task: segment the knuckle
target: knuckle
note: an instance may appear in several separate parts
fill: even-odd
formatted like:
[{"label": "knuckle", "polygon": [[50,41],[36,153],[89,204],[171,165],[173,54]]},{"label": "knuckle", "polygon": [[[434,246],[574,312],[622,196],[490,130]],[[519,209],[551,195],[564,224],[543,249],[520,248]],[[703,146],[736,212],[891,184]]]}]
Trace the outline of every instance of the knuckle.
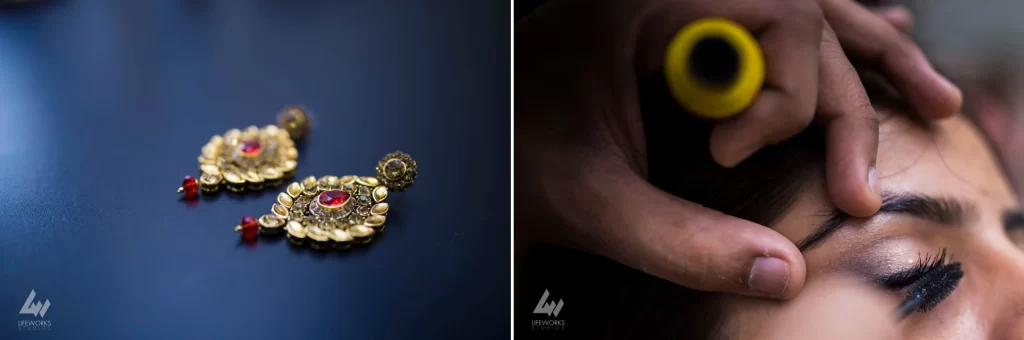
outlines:
[{"label": "knuckle", "polygon": [[690,226],[680,233],[678,241],[681,246],[680,267],[679,277],[687,287],[700,290],[709,290],[718,289],[715,272],[716,251],[722,251],[711,245],[705,237],[708,233],[707,229],[713,227],[709,224],[698,223]]},{"label": "knuckle", "polygon": [[711,290],[716,289],[717,277],[714,273],[716,272],[713,268],[714,256],[704,248],[687,253],[684,261],[685,265],[685,272],[683,275],[690,288],[701,290]]}]

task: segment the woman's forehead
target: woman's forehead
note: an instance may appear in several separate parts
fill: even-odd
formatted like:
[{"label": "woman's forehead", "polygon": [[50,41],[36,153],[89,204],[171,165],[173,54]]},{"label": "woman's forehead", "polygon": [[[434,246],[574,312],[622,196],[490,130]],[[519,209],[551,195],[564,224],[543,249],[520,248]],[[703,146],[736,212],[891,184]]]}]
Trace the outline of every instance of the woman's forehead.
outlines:
[{"label": "woman's forehead", "polygon": [[[877,175],[883,191],[892,192],[905,192],[929,196],[949,198],[969,203],[980,208],[986,219],[999,218],[1005,210],[1017,208],[1017,202],[995,157],[975,127],[967,120],[958,116],[935,122],[929,128],[900,114],[884,117],[880,125],[880,139],[877,162]],[[827,192],[823,174],[809,179],[786,213],[771,227],[796,243],[807,236],[813,227],[823,222],[827,217],[821,213],[836,209]]]},{"label": "woman's forehead", "polygon": [[902,115],[890,115],[881,122],[877,168],[878,178],[887,190],[907,191],[940,196],[952,196],[963,200],[980,201],[979,204],[996,205],[1001,209],[1013,206],[1017,203],[996,157],[974,125],[960,115],[931,123],[927,127]]}]

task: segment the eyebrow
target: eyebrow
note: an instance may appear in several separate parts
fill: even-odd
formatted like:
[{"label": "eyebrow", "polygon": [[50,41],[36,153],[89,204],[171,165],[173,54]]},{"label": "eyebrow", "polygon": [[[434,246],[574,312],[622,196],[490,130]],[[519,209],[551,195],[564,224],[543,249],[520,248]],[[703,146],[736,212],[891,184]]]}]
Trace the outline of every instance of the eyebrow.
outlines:
[{"label": "eyebrow", "polygon": [[[976,218],[976,210],[973,205],[950,198],[936,197],[913,193],[903,192],[888,192],[883,194],[883,202],[879,210],[874,216],[885,214],[904,214],[944,226],[962,226],[966,220]],[[848,225],[851,220],[859,219],[837,210],[831,210],[826,213],[829,218],[819,225],[812,234],[805,238],[797,244],[800,251],[808,250],[819,244],[830,235],[844,226]]]}]

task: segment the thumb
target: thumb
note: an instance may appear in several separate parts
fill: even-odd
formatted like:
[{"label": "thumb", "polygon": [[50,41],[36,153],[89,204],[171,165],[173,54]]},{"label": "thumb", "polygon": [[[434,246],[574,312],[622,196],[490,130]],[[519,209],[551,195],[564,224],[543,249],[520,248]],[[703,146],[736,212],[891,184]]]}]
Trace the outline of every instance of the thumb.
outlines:
[{"label": "thumb", "polygon": [[721,213],[664,192],[631,171],[621,171],[611,178],[604,178],[602,182],[616,184],[593,186],[606,204],[597,221],[601,226],[604,246],[593,251],[650,274],[692,289],[707,291],[721,291],[750,296],[787,299],[796,295],[802,288],[805,276],[805,264],[801,254],[793,242],[777,232],[764,226]]}]

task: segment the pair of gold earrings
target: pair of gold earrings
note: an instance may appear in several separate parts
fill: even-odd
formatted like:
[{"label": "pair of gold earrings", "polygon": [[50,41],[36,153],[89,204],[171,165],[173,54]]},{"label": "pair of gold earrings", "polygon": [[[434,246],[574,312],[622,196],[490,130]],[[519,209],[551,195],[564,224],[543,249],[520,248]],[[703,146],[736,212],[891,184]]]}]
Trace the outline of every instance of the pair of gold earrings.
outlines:
[{"label": "pair of gold earrings", "polygon": [[[290,242],[319,249],[346,249],[352,244],[364,244],[370,242],[376,234],[382,232],[390,206],[385,200],[390,192],[403,191],[414,183],[417,173],[417,163],[407,154],[397,151],[386,155],[377,163],[375,176],[358,176],[354,175],[311,177],[287,185],[284,192],[280,193],[270,212],[257,218],[246,215],[235,229],[247,240],[255,240],[257,235],[272,236],[286,235]],[[221,135],[214,135],[202,149],[198,158],[200,177],[185,176],[178,192],[184,194],[187,199],[197,199],[200,193],[215,193],[222,187],[234,192],[253,191],[279,186],[287,179],[294,177],[297,166],[298,153],[294,142],[307,134],[311,123],[308,112],[301,107],[291,106],[283,109],[278,115],[276,124],[261,128],[250,126],[244,130],[232,129]]]}]

